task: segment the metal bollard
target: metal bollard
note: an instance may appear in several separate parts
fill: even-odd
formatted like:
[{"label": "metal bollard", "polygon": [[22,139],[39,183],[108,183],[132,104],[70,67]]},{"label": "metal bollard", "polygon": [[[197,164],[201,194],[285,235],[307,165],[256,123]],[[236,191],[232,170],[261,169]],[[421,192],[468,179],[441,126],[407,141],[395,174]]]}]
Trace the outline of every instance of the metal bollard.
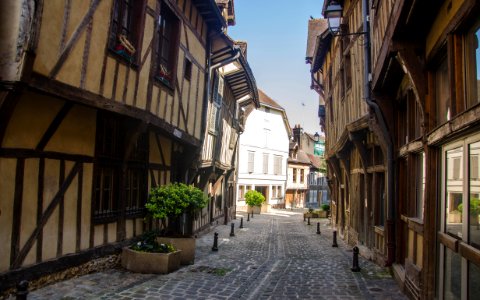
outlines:
[{"label": "metal bollard", "polygon": [[304,213],[304,223],[306,220],[306,215]]},{"label": "metal bollard", "polygon": [[320,229],[320,222],[317,222],[317,232],[315,233],[320,234],[321,234]]},{"label": "metal bollard", "polygon": [[252,220],[254,218],[254,214],[252,209],[251,216]]},{"label": "metal bollard", "polygon": [[235,236],[234,231],[234,223],[231,223],[231,230],[230,235],[231,237]]},{"label": "metal bollard", "polygon": [[218,234],[216,231],[214,234],[214,241],[212,249],[212,251],[218,251]]},{"label": "metal bollard", "polygon": [[310,221],[310,217],[308,217],[308,221],[307,225],[311,225]]},{"label": "metal bollard", "polygon": [[239,228],[243,228],[243,218],[242,216]]},{"label": "metal bollard", "polygon": [[16,296],[16,300],[26,300],[27,298],[28,292],[28,288],[29,282],[25,280],[23,280],[19,282],[16,287],[17,289]]},{"label": "metal bollard", "polygon": [[250,221],[250,215],[251,214],[247,213],[247,222]]},{"label": "metal bollard", "polygon": [[359,266],[359,262],[358,258],[359,254],[359,248],[355,246],[353,249],[353,267],[351,269],[352,272],[360,272],[361,268]]},{"label": "metal bollard", "polygon": [[332,247],[338,247],[337,240],[337,231],[333,231],[333,242]]}]

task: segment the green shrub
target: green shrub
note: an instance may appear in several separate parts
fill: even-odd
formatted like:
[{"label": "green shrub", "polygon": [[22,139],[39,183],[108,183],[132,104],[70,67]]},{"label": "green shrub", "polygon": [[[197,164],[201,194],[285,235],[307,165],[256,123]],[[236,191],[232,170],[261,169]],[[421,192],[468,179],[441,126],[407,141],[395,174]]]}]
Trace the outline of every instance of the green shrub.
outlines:
[{"label": "green shrub", "polygon": [[255,206],[261,206],[264,201],[265,203],[265,198],[260,192],[253,190],[249,190],[249,191],[245,193],[245,200],[246,204],[252,207]]},{"label": "green shrub", "polygon": [[[474,197],[470,198],[470,211],[469,213],[473,215],[477,215],[480,214],[480,199],[478,198],[472,198]],[[458,206],[458,210],[459,212],[463,212],[463,203],[460,203]]]},{"label": "green shrub", "polygon": [[322,204],[321,207],[323,211],[329,211],[330,210],[330,206],[327,204]]},{"label": "green shrub", "polygon": [[195,212],[196,210],[204,208],[208,204],[208,199],[205,195],[202,190],[193,186],[182,183],[172,183],[166,185],[152,188],[149,197],[148,201],[145,206],[152,218],[163,220],[167,218],[174,218],[184,213],[184,212],[191,213]]}]

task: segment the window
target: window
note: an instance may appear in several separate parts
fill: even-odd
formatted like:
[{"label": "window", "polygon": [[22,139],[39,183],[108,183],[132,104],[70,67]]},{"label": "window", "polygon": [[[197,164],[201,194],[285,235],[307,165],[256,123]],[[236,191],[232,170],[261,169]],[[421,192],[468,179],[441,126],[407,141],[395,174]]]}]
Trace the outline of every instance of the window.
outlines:
[{"label": "window", "polygon": [[[135,217],[143,215],[147,191],[147,174],[145,166],[148,155],[146,134],[142,134],[131,146],[126,143],[133,143],[125,138],[125,133],[131,131],[131,128],[135,128],[135,123],[129,120],[107,113],[99,113],[97,121],[96,152],[93,181],[93,193],[92,197],[93,205],[93,221],[97,223],[108,222],[116,220],[120,212],[125,211],[126,217]],[[121,185],[123,165],[127,166],[124,175],[123,189]],[[127,158],[126,156],[125,149],[132,149]],[[120,206],[121,204],[120,197],[124,197],[124,206]]]},{"label": "window", "polygon": [[255,153],[253,152],[248,152],[248,173],[253,173],[254,171],[254,159]]},{"label": "window", "polygon": [[177,57],[178,49],[178,36],[179,20],[166,4],[162,4],[157,26],[158,44],[156,48],[157,70],[156,78],[167,86],[172,89],[174,88],[175,72],[175,64]]},{"label": "window", "polygon": [[223,99],[224,81],[223,77],[216,70],[214,77],[213,91],[212,98],[212,103],[210,107],[209,126],[209,131],[216,135],[219,124],[220,113]]},{"label": "window", "polygon": [[435,85],[436,103],[437,125],[440,125],[451,119],[450,118],[451,114],[451,106],[450,83],[448,71],[447,59],[445,58],[438,64],[438,68],[435,72]]},{"label": "window", "polygon": [[277,155],[275,155],[274,158],[274,175],[282,175],[282,157]]},{"label": "window", "polygon": [[425,179],[425,156],[423,152],[416,157],[416,213],[416,217],[423,220],[424,204]]},{"label": "window", "polygon": [[292,173],[293,179],[292,177],[292,182],[295,183],[297,182],[297,169],[295,168],[292,169]]},{"label": "window", "polygon": [[263,156],[263,172],[264,174],[268,174],[268,167],[269,157],[268,153],[264,153]]},{"label": "window", "polygon": [[300,169],[300,183],[304,183],[304,169]]},{"label": "window", "polygon": [[192,62],[187,58],[185,58],[184,76],[185,79],[189,81],[191,80],[192,68]]},{"label": "window", "polygon": [[109,49],[121,57],[129,62],[133,62],[136,57],[136,53],[139,53],[140,36],[141,32],[140,24],[143,19],[144,3],[146,1],[120,0],[115,0],[114,5],[108,44]]},{"label": "window", "polygon": [[239,185],[239,187],[238,196],[239,200],[244,200],[245,196],[245,186],[243,185]]},{"label": "window", "polygon": [[[451,143],[443,147],[442,160],[441,218],[438,253],[439,261],[439,299],[475,299],[479,297],[478,284],[480,280],[480,268],[473,263],[477,255],[469,255],[467,251],[461,251],[469,247],[480,249],[479,221],[480,209],[480,181],[470,175],[478,170],[478,156],[480,152],[480,135],[476,134]],[[453,172],[459,172],[459,175],[454,175]],[[455,244],[451,241],[453,237]]]},{"label": "window", "polygon": [[277,189],[278,187],[277,192],[277,197],[280,198],[283,196],[282,193],[282,186],[278,186]]},{"label": "window", "polygon": [[480,23],[477,23],[473,28],[467,35],[465,39],[466,43],[466,59],[465,63],[467,76],[467,107],[471,107],[476,104],[480,102],[480,48],[479,44],[480,38]]}]

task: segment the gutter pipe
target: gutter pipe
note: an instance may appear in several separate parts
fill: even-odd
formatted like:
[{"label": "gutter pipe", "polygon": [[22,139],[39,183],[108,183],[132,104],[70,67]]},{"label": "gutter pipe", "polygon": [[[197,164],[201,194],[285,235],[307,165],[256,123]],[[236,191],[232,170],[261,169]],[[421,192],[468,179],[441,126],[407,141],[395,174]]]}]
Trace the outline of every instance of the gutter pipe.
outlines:
[{"label": "gutter pipe", "polygon": [[381,110],[376,102],[372,99],[370,79],[371,75],[370,71],[371,65],[370,40],[369,11],[368,13],[369,1],[367,0],[362,0],[363,31],[365,32],[364,53],[365,64],[364,73],[365,82],[364,91],[364,97],[367,104],[374,113],[381,131],[383,140],[386,144],[387,158],[387,216],[386,224],[387,228],[387,258],[386,265],[391,266],[395,258],[394,221],[394,198],[393,187],[394,183],[393,178],[393,144],[391,139]]}]

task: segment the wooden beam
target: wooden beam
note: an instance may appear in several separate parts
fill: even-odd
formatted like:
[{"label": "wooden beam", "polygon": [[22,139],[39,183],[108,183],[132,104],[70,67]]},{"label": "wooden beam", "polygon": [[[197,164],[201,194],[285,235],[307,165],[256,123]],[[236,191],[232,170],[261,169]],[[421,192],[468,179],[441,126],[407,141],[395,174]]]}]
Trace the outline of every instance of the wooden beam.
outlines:
[{"label": "wooden beam", "polygon": [[72,102],[66,101],[51,123],[40,140],[35,149],[37,151],[43,151],[45,147],[52,137],[66,116],[73,106]]},{"label": "wooden beam", "polygon": [[32,233],[23,247],[16,257],[11,267],[14,269],[20,267],[31,248],[36,239],[38,238],[39,234],[53,213],[55,209],[63,198],[66,191],[77,174],[80,168],[81,163],[76,162],[72,169],[52,200],[49,205],[45,210],[38,225]]},{"label": "wooden beam", "polygon": [[92,0],[92,2],[89,9],[78,26],[73,33],[72,36],[66,45],[59,57],[55,65],[50,72],[49,77],[54,78],[58,73],[67,59],[71,51],[79,39],[84,30],[86,30],[87,26],[92,19],[95,12],[96,8],[100,2],[100,0]]},{"label": "wooden beam", "polygon": [[20,246],[21,223],[22,215],[23,190],[24,180],[24,176],[25,160],[22,158],[17,159],[15,177],[14,201],[13,206],[13,220],[11,236],[11,244],[10,261],[10,265],[11,269],[15,269],[15,261],[19,254]]}]

